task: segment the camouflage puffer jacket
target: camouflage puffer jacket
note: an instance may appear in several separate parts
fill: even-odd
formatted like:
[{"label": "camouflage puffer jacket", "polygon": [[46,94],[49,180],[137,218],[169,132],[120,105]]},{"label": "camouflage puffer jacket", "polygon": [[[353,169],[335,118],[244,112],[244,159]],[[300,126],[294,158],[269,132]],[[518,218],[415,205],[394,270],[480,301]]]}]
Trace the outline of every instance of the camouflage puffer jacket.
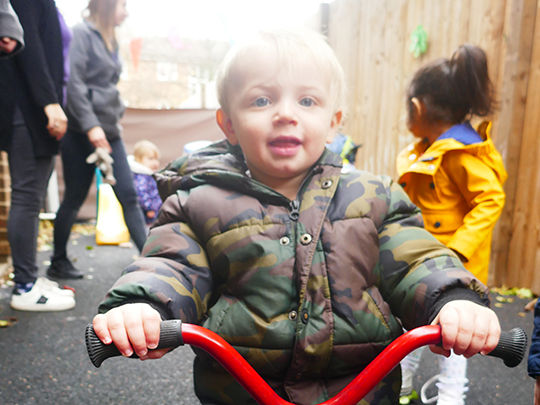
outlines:
[{"label": "camouflage puffer jacket", "polygon": [[[250,178],[240,152],[223,141],[186,158],[179,158],[157,176],[161,196],[165,201],[139,259],[126,269],[100,306],[101,312],[128,302],[149,302],[167,318],[180,318],[185,322],[201,324],[217,333],[234,346],[281,396],[295,403],[318,404],[333,396],[356,376],[381,350],[403,332],[397,317],[407,330],[427,323],[433,303],[449,289],[462,288],[482,298],[487,291],[461,264],[454,254],[423,229],[420,212],[396,183],[365,172],[340,173],[341,158],[328,150],[324,153],[305,180],[296,200],[292,201]],[[203,404],[255,404],[254,400],[207,354],[198,353],[194,368],[196,392]],[[380,383],[361,404],[396,404],[400,385],[399,367]]]}]

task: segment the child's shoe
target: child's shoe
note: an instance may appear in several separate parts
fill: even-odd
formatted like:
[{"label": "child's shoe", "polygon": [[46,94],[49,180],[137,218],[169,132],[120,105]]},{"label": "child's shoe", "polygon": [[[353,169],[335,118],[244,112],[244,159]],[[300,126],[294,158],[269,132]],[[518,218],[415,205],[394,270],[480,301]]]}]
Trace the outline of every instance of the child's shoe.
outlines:
[{"label": "child's shoe", "polygon": [[32,288],[26,292],[19,292],[16,287],[11,298],[11,308],[23,311],[61,311],[71,309],[75,307],[75,300],[72,290],[66,290],[56,287],[48,280],[38,278]]},{"label": "child's shoe", "polygon": [[[465,393],[469,388],[464,386],[468,381],[466,378],[458,381],[447,381],[439,375],[435,375],[426,382],[422,387],[420,395],[421,401],[425,404],[437,403],[437,405],[465,405],[465,399],[466,397]],[[426,393],[428,389],[437,380],[438,395],[428,399]]]},{"label": "child's shoe", "polygon": [[66,257],[60,258],[52,258],[50,267],[47,270],[47,275],[50,277],[62,279],[77,279],[82,278],[84,274],[78,269],[74,267],[71,261]]},{"label": "child's shoe", "polygon": [[414,390],[413,386],[413,382],[414,372],[408,369],[402,369],[402,384],[400,394],[399,405],[409,405],[413,400],[418,399],[418,393]]}]

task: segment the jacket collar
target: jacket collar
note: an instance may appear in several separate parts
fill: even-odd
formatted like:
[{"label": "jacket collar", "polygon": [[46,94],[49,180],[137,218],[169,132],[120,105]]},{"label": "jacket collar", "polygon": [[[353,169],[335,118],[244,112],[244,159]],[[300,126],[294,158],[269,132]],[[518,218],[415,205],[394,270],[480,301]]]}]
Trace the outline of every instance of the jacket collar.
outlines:
[{"label": "jacket collar", "polygon": [[136,161],[134,156],[132,155],[128,155],[127,158],[130,169],[133,173],[137,174],[152,175],[153,171],[149,168],[141,163]]},{"label": "jacket collar", "polygon": [[[231,145],[226,139],[210,145],[189,155],[178,158],[161,171],[154,175],[161,198],[164,199],[178,190],[188,190],[201,184],[212,184],[221,187],[234,189],[268,202],[278,204],[288,203],[289,199],[265,185],[250,178],[243,154],[239,147]],[[325,148],[324,152],[312,168],[308,177],[317,172],[324,166],[331,167],[339,176],[342,166],[342,160],[340,156]]]},{"label": "jacket collar", "polygon": [[493,170],[503,185],[507,177],[507,175],[501,156],[497,151],[490,136],[492,123],[487,120],[478,125],[476,131],[483,141],[482,142],[466,145],[451,137],[439,138],[430,146],[425,139],[410,145],[398,155],[397,162],[397,170],[400,177],[407,172],[414,172],[433,175],[438,169],[445,153],[460,150],[473,155],[479,158]]}]

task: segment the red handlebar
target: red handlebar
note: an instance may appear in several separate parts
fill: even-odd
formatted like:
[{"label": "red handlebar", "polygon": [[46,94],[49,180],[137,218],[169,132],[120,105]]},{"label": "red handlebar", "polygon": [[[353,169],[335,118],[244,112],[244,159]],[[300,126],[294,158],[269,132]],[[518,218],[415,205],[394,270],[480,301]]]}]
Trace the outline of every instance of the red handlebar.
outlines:
[{"label": "red handlebar", "polygon": [[[439,343],[441,338],[440,326],[424,326],[408,332],[394,341],[347,386],[337,395],[320,405],[355,405],[375,387],[388,373],[394,369],[407,354],[421,346]],[[292,405],[291,403],[278,396],[263,379],[233,347],[215,333],[197,325],[187,324],[182,324],[182,336],[185,343],[203,349],[215,358],[253,397],[260,405]]]},{"label": "red handlebar", "polygon": [[[184,344],[188,344],[199,348],[207,352],[215,359],[233,376],[260,405],[292,405],[291,403],[278,396],[263,379],[233,347],[215,333],[202,327],[191,324],[184,324],[179,320],[162,321],[160,332],[160,340],[158,349],[176,347]],[[371,391],[389,372],[393,370],[406,355],[421,346],[440,343],[441,337],[441,331],[439,326],[424,326],[412,330],[396,339],[388,346],[347,386],[338,394],[320,405],[355,405]],[[527,336],[521,328],[515,328],[510,331],[502,333],[496,348],[487,355],[501,358],[508,367],[514,367],[518,365],[525,355],[527,344]],[[94,332],[92,324],[88,324],[85,335],[88,354],[94,366],[99,367],[106,358],[122,355],[114,344],[104,345]]]}]

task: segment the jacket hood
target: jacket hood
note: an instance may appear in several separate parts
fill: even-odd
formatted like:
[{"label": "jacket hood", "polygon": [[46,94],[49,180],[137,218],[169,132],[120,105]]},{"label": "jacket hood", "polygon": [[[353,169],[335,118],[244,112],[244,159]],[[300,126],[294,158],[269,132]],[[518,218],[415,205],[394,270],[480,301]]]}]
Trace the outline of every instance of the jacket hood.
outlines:
[{"label": "jacket hood", "polygon": [[[265,185],[254,180],[249,176],[247,166],[241,148],[230,144],[226,139],[212,144],[193,153],[176,159],[160,172],[154,174],[160,195],[163,201],[178,190],[187,190],[205,184],[211,184],[224,188],[232,188],[246,194],[270,203],[281,204],[289,203],[289,199]],[[342,169],[342,157],[326,149],[313,167],[312,171],[323,165],[329,165]]]},{"label": "jacket hood", "polygon": [[[437,170],[445,153],[459,150],[477,157],[493,170],[502,185],[506,181],[507,175],[503,162],[502,157],[496,149],[490,136],[492,122],[484,121],[478,126],[476,131],[481,138],[482,142],[473,143],[468,145],[458,141],[459,137],[443,137],[438,139],[430,146],[425,139],[410,145],[400,153],[397,159],[397,170],[400,177],[405,173],[410,171],[432,175]],[[411,165],[412,160],[416,162]]]}]

